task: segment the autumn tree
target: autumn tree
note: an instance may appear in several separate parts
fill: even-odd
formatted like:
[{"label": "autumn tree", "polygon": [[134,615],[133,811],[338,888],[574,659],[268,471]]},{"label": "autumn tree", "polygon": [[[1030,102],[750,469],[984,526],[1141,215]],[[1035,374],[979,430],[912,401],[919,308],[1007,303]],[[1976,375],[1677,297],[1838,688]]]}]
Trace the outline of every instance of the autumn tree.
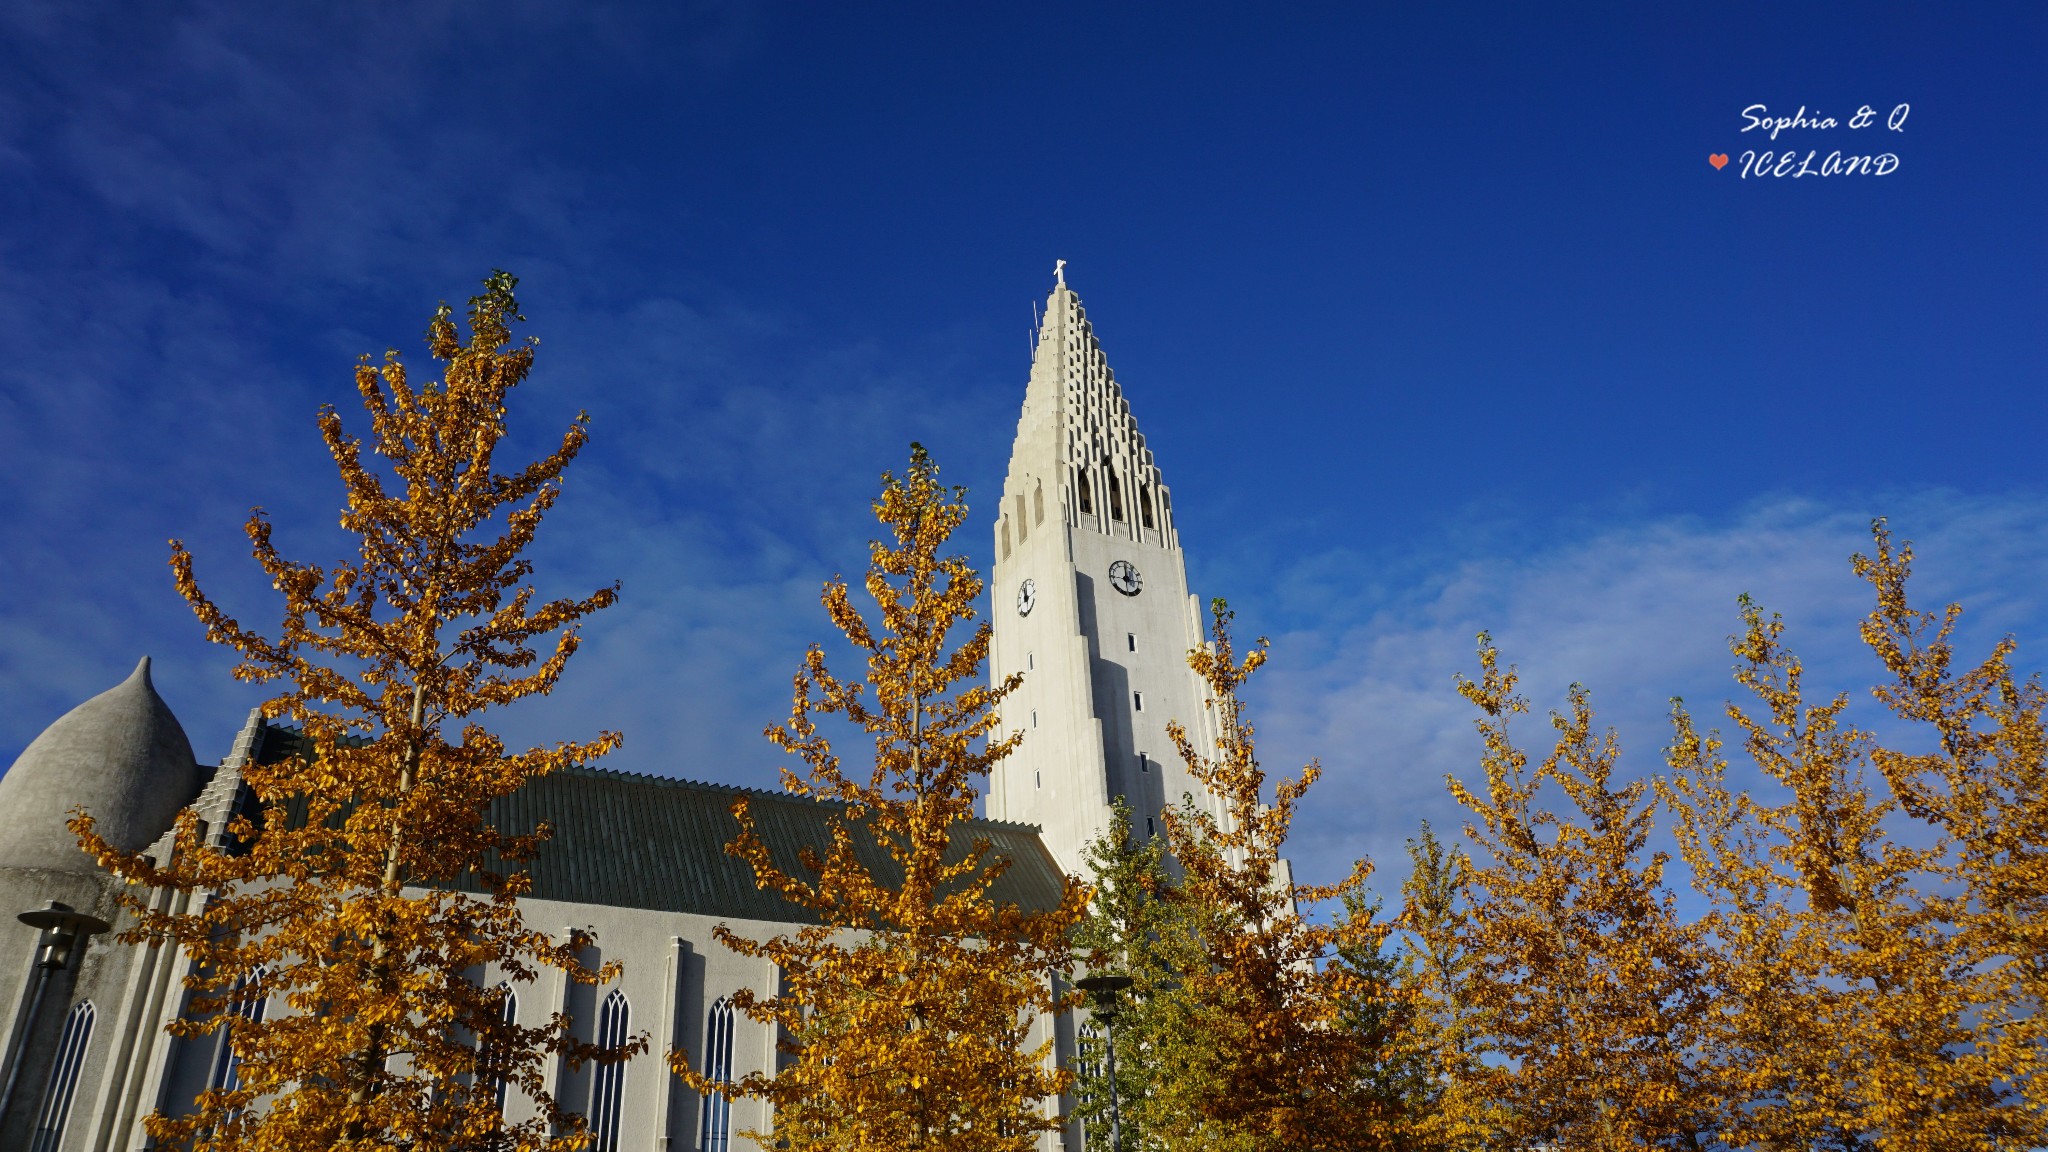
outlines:
[{"label": "autumn tree", "polygon": [[1891,676],[1873,694],[1889,711],[1929,739],[1915,752],[1881,740],[1871,747],[1875,764],[1908,816],[1937,832],[1948,849],[1937,870],[1942,889],[1936,903],[1947,923],[1956,975],[1961,983],[1975,1051],[1944,1068],[1934,1091],[1948,1107],[1960,1096],[1969,1104],[1961,1117],[1941,1115],[1939,1126],[1957,1131],[1948,1146],[2048,1146],[2048,1024],[2040,1010],[2048,1001],[2048,764],[2044,764],[2043,714],[2048,698],[2037,676],[2022,679],[2011,666],[2017,644],[2007,635],[1976,666],[1957,670],[1953,632],[1963,610],[1952,603],[1940,614],[1916,611],[1906,595],[1913,555],[1910,543],[1896,549],[1882,520],[1873,523],[1873,555],[1855,555],[1852,566],[1876,593],[1876,605],[1861,627],[1861,635]]},{"label": "autumn tree", "polygon": [[1883,1149],[1988,1149],[2042,1144],[2043,1109],[2033,1081],[2040,1056],[2038,951],[2029,944],[2043,837],[2039,685],[2011,673],[2009,639],[1976,668],[1955,674],[1950,636],[1959,608],[1938,616],[1913,611],[1905,596],[1911,549],[1894,552],[1882,522],[1875,526],[1876,557],[1856,556],[1854,566],[1878,594],[1862,635],[1893,677],[1874,694],[1902,719],[1934,730],[1923,751],[1901,752],[1845,721],[1848,696],[1809,701],[1803,664],[1786,647],[1783,621],[1743,598],[1736,676],[1757,704],[1727,706],[1749,756],[1772,789],[1761,799],[1731,788],[1717,736],[1700,734],[1681,705],[1666,787],[1695,883],[1714,905],[1708,921],[1724,991],[1709,1043],[1720,1054],[1709,1085],[1724,1114],[1729,1142],[1750,1147],[1866,1146]]},{"label": "autumn tree", "polygon": [[[805,848],[794,870],[777,864],[742,799],[733,808],[741,830],[727,850],[751,863],[762,886],[780,892],[811,925],[761,942],[719,926],[716,938],[741,955],[772,960],[782,977],[773,994],[742,989],[731,1000],[737,1010],[784,1035],[780,1068],[727,1082],[710,1081],[675,1052],[671,1064],[698,1091],[764,1098],[773,1108],[774,1132],[747,1135],[782,1148],[881,1152],[1025,1150],[1062,1123],[1045,1105],[1069,1086],[1071,1074],[1052,1065],[1050,1031],[1034,1041],[1034,1028],[1070,1002],[1055,991],[1050,976],[1067,965],[1070,931],[1087,905],[1087,889],[1070,877],[1056,908],[1026,909],[994,900],[991,887],[1009,864],[963,828],[990,767],[1016,748],[1020,733],[998,740],[998,705],[1021,681],[989,685],[981,677],[992,631],[985,622],[952,648],[948,633],[972,619],[984,584],[964,557],[942,553],[966,513],[963,489],[944,487],[926,451],[915,445],[904,475],[887,474],[873,509],[887,536],[872,543],[865,585],[879,616],[863,617],[843,579],[827,583],[822,600],[832,622],[868,661],[865,681],[843,680],[814,645],[795,678],[792,714],[767,736],[803,761],[805,774],[784,768],[783,785],[790,794],[841,805],[829,845]],[[873,766],[848,771],[815,719],[836,714],[873,739]]]},{"label": "autumn tree", "polygon": [[[618,745],[618,735],[511,753],[477,718],[486,709],[552,690],[578,645],[576,622],[615,601],[616,589],[536,604],[527,551],[587,433],[580,415],[554,452],[515,470],[497,470],[508,396],[532,368],[532,346],[514,343],[515,279],[500,271],[470,303],[467,343],[444,304],[429,324],[426,341],[443,377],[415,387],[396,353],[357,369],[356,386],[369,417],[371,461],[331,407],[318,422],[347,494],[339,523],[358,543],[358,558],[328,566],[285,558],[260,510],[246,523],[255,558],[284,602],[281,628],[270,637],[242,625],[199,588],[192,554],[172,541],[175,582],[213,641],[236,649],[238,680],[281,687],[262,712],[301,725],[316,755],[241,768],[260,810],[212,836],[189,809],[179,819],[169,860],[120,852],[98,837],[90,813],[72,822],[87,850],[132,886],[194,894],[195,900],[159,906],[141,894],[123,898],[138,923],[125,939],[178,945],[195,963],[190,1012],[170,1028],[188,1040],[226,1029],[239,1074],[233,1086],[205,1091],[187,1112],[149,1116],[146,1130],[158,1144],[212,1150],[431,1148],[530,1150],[578,1146],[584,1124],[546,1090],[546,1062],[625,1059],[630,1048],[601,1049],[575,1040],[564,1017],[519,1025],[502,1019],[504,989],[552,968],[585,983],[611,978],[616,965],[593,971],[577,959],[583,939],[554,939],[523,924],[516,903],[546,831],[511,833],[488,822],[489,803],[566,764],[591,761]],[[508,1123],[497,1104],[501,1087],[532,1099],[533,1118]],[[242,1007],[279,997],[290,1011],[259,1017]]]},{"label": "autumn tree", "polygon": [[1701,1018],[1703,1051],[1712,1055],[1700,1063],[1700,1100],[1714,1109],[1720,1135],[1730,1146],[1773,1149],[1854,1148],[1856,1131],[1835,1122],[1843,1116],[1839,1086],[1854,1077],[1832,1035],[1816,1036],[1818,1022],[1836,1016],[1838,991],[1824,982],[1825,934],[1812,930],[1809,914],[1797,899],[1798,883],[1784,872],[1783,814],[1733,787],[1718,735],[1699,732],[1681,700],[1672,703],[1675,739],[1666,752],[1669,771],[1655,780],[1694,888],[1709,904],[1697,923],[1705,940],[1705,978],[1716,991],[1714,1010]]},{"label": "autumn tree", "polygon": [[1168,847],[1184,873],[1174,897],[1196,907],[1204,927],[1204,962],[1184,974],[1189,1004],[1206,1031],[1206,1050],[1184,1055],[1203,1091],[1197,1096],[1169,1083],[1160,1088],[1171,1110],[1160,1130],[1171,1148],[1365,1149],[1394,1146],[1399,1118],[1358,1074],[1370,1058],[1362,1033],[1336,1026],[1344,1006],[1381,993],[1352,968],[1328,962],[1340,948],[1377,947],[1386,926],[1357,915],[1321,924],[1303,915],[1302,906],[1359,893],[1371,869],[1365,860],[1336,885],[1296,885],[1281,853],[1296,806],[1321,773],[1312,762],[1297,777],[1275,781],[1270,805],[1261,798],[1267,783],[1239,692],[1268,656],[1263,639],[1240,656],[1229,630],[1231,614],[1220,599],[1213,604],[1209,643],[1188,653],[1189,666],[1207,684],[1214,736],[1210,747],[1202,748],[1178,719],[1168,727],[1178,752],[1208,801],[1166,810]]},{"label": "autumn tree", "polygon": [[[1619,751],[1613,734],[1596,732],[1589,695],[1580,685],[1570,688],[1570,712],[1551,717],[1557,736],[1552,752],[1534,771],[1509,731],[1511,718],[1527,711],[1513,668],[1503,669],[1490,638],[1480,635],[1480,680],[1459,679],[1459,691],[1480,710],[1485,785],[1474,791],[1450,777],[1450,790],[1471,816],[1465,831],[1476,849],[1467,884],[1469,964],[1460,995],[1483,1025],[1476,1050],[1485,1060],[1468,1063],[1451,1102],[1468,1111],[1465,1121],[1488,1131],[1488,1148],[1700,1147],[1711,1141],[1713,1114],[1697,1104],[1695,1059],[1701,1018],[1709,1008],[1696,927],[1681,920],[1663,877],[1666,855],[1646,850],[1656,811],[1644,780],[1620,785],[1613,777]],[[1564,805],[1547,806],[1545,784],[1563,794]]]}]

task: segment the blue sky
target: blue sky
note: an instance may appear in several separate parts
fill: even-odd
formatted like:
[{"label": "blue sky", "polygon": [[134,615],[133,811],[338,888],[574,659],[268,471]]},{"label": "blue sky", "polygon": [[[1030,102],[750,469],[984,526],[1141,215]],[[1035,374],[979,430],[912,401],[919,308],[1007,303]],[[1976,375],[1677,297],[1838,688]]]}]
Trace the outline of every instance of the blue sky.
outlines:
[{"label": "blue sky", "polygon": [[[332,554],[338,492],[311,422],[320,404],[348,405],[354,357],[394,346],[416,359],[426,316],[497,266],[516,271],[542,357],[514,425],[534,451],[584,408],[594,432],[540,550],[545,592],[624,582],[557,696],[506,718],[510,735],[545,740],[623,729],[615,768],[771,785],[776,756],[757,733],[779,717],[802,646],[825,635],[818,583],[861,562],[874,479],[919,439],[983,502],[998,489],[1025,377],[1030,310],[1064,257],[1173,492],[1196,590],[1226,597],[1277,649],[1257,703],[1272,768],[1320,755],[1330,773],[1295,848],[1311,879],[1369,852],[1398,876],[1399,844],[1421,818],[1455,823],[1441,778],[1476,765],[1478,743],[1450,686],[1483,626],[1524,669],[1538,717],[1583,680],[1639,770],[1655,767],[1665,698],[1722,699],[1738,592],[1784,612],[1825,685],[1860,690],[1873,670],[1853,641],[1864,599],[1845,562],[1874,514],[1921,544],[1927,598],[1965,600],[1972,645],[2012,632],[2030,669],[2048,636],[2048,489],[2042,474],[2048,307],[2048,18],[2038,6],[1448,5],[1235,6],[335,5],[17,3],[0,8],[0,751],[3,764],[63,709],[117,681],[145,651],[204,760],[219,757],[256,694],[235,684],[169,586],[165,539],[187,540],[208,586],[249,622],[272,616],[238,531],[248,507],[269,508],[288,552]],[[1743,178],[1743,152],[1786,150],[1896,155],[1889,176]],[[1753,104],[1837,118],[1831,128],[1741,132]],[[986,560],[981,517],[962,546]]]}]

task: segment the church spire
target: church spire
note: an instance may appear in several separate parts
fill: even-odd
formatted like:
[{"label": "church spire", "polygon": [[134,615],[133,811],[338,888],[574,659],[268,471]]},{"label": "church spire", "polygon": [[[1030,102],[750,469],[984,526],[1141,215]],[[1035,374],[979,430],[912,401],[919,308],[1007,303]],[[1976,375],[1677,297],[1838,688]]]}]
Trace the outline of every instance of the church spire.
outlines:
[{"label": "church spire", "polygon": [[[1069,525],[1135,541],[1175,547],[1169,498],[1152,453],[1139,430],[1076,292],[1066,283],[1064,259],[1055,263],[1055,280],[1036,339],[1032,368],[1005,486],[1004,510],[1019,544],[1051,514]],[[1007,554],[999,532],[998,553]]]},{"label": "church spire", "polygon": [[1222,812],[1175,756],[1169,724],[1182,723],[1200,748],[1209,740],[1205,688],[1186,665],[1186,653],[1202,643],[1200,603],[1190,594],[1167,489],[1061,261],[1035,338],[1033,361],[994,532],[992,683],[1023,678],[1002,709],[1003,734],[1022,735],[1020,746],[991,770],[987,813],[1039,825],[1048,848],[1065,870],[1084,872],[1086,848],[1110,826],[1113,804],[1129,804],[1134,836],[1158,836],[1160,814],[1187,794],[1198,795],[1220,819]]}]

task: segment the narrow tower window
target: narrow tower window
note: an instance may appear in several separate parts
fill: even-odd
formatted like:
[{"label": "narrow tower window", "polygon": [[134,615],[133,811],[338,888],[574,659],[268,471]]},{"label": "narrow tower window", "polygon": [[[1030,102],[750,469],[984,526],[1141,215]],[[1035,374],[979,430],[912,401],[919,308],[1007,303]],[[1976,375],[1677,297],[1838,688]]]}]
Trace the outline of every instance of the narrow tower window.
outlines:
[{"label": "narrow tower window", "polygon": [[1155,528],[1155,520],[1151,500],[1149,485],[1141,484],[1139,490],[1139,503],[1143,528],[1150,529]]},{"label": "narrow tower window", "polygon": [[1030,716],[1031,722],[1031,727],[1035,729],[1038,725],[1038,718],[1036,710],[1031,710]]},{"label": "narrow tower window", "polygon": [[1011,552],[1011,547],[1008,520],[1005,516],[1001,521],[999,536],[1002,558],[1007,561]]},{"label": "narrow tower window", "polygon": [[1094,515],[1094,506],[1088,472],[1084,469],[1078,473],[1077,493],[1080,512],[1084,514]]},{"label": "narrow tower window", "polygon": [[62,1140],[86,1051],[91,1038],[96,1012],[90,1001],[81,1001],[72,1008],[65,1021],[36,1123],[31,1145],[32,1152],[54,1152]]},{"label": "narrow tower window", "polygon": [[1146,833],[1149,838],[1155,835],[1154,819],[1148,816],[1146,820]]},{"label": "narrow tower window", "polygon": [[1128,651],[1136,652],[1135,633],[1127,633],[1127,645]]},{"label": "narrow tower window", "polygon": [[1034,769],[1034,788],[1038,789],[1042,788],[1042,772]]},{"label": "narrow tower window", "polygon": [[[623,1090],[626,1066],[622,1060],[597,1065],[592,1097],[592,1126],[595,1135],[594,1152],[619,1152]],[[622,990],[614,989],[606,998],[600,1010],[597,1042],[601,1046],[612,1047],[626,1044],[630,1020],[630,1006]]]},{"label": "narrow tower window", "polygon": [[1125,511],[1123,497],[1123,486],[1112,469],[1107,475],[1107,483],[1110,501],[1110,513],[1112,520],[1121,522],[1125,520]]},{"label": "narrow tower window", "polygon": [[1142,693],[1134,691],[1133,697],[1134,711],[1143,712],[1143,706]]},{"label": "narrow tower window", "polygon": [[[733,1070],[734,1013],[731,1004],[723,997],[714,1002],[709,1013],[704,1058],[706,1078],[715,1082],[731,1083]],[[705,1152],[730,1152],[730,1101],[722,1094],[708,1093],[703,1097],[700,1148]]]},{"label": "narrow tower window", "polygon": [[1044,519],[1045,509],[1043,488],[1042,481],[1035,484],[1033,496],[1034,518],[1035,523],[1042,524]]},{"label": "narrow tower window", "polygon": [[1147,755],[1141,752],[1139,755],[1141,773],[1149,773],[1149,759]]},{"label": "narrow tower window", "polygon": [[1028,524],[1026,513],[1024,497],[1021,493],[1014,497],[1015,513],[1018,520],[1018,539],[1020,543],[1028,538]]},{"label": "narrow tower window", "polygon": [[1035,668],[1035,653],[1027,652],[1027,670],[1031,670]]}]

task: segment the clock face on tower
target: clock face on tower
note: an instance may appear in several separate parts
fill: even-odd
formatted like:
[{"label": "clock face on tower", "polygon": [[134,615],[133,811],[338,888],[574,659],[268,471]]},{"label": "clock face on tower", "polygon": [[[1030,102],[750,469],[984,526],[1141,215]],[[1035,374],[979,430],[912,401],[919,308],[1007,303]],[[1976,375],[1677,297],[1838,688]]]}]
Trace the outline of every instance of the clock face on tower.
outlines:
[{"label": "clock face on tower", "polygon": [[1109,567],[1108,575],[1112,587],[1122,594],[1128,596],[1135,596],[1140,592],[1142,585],[1141,575],[1129,561],[1118,560]]},{"label": "clock face on tower", "polygon": [[1028,578],[1021,582],[1018,589],[1016,600],[1016,608],[1019,616],[1028,616],[1035,605],[1036,593],[1034,581]]}]

